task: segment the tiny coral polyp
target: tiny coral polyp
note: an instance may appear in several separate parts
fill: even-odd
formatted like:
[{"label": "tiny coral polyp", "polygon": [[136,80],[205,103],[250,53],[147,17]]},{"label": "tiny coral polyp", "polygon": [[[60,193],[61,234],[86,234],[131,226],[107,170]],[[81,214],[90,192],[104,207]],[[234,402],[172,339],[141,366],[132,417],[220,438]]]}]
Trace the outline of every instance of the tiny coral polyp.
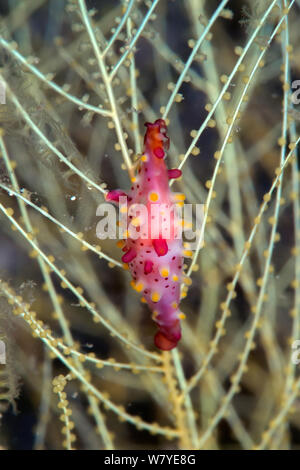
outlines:
[{"label": "tiny coral polyp", "polygon": [[[181,337],[180,319],[185,317],[179,310],[180,296],[180,286],[183,279],[183,249],[182,238],[177,236],[178,224],[173,202],[177,200],[184,201],[183,194],[178,198],[170,191],[169,180],[180,177],[182,172],[177,169],[167,169],[165,161],[166,152],[169,147],[169,140],[165,120],[159,119],[152,123],[145,123],[147,128],[144,139],[144,151],[139,160],[137,174],[132,180],[132,185],[127,194],[121,190],[109,191],[106,196],[107,201],[118,203],[121,196],[126,198],[129,215],[133,208],[142,206],[147,209],[147,216],[130,216],[126,229],[131,226],[145,236],[127,238],[122,245],[123,255],[122,260],[129,268],[132,278],[132,287],[143,295],[142,300],[147,302],[152,312],[152,317],[159,328],[154,340],[156,346],[162,350],[170,350],[176,347]],[[154,206],[158,206],[162,223],[157,225],[157,218],[152,214],[156,214]]]}]

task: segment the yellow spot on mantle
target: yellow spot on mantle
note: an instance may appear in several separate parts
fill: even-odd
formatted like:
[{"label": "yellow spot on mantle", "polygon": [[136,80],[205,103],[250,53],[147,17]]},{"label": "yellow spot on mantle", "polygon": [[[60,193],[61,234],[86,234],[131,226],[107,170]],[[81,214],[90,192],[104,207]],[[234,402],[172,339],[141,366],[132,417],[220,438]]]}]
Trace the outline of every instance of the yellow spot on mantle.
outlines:
[{"label": "yellow spot on mantle", "polygon": [[188,250],[184,250],[183,253],[184,257],[192,257],[193,253],[192,251]]},{"label": "yellow spot on mantle", "polygon": [[136,217],[132,219],[131,223],[134,227],[138,227],[140,224],[141,223],[139,217]]},{"label": "yellow spot on mantle", "polygon": [[168,267],[163,267],[160,269],[160,273],[163,278],[164,276],[164,278],[169,276],[169,271]]},{"label": "yellow spot on mantle", "polygon": [[158,292],[153,292],[151,296],[151,300],[154,302],[158,302],[160,300],[161,296]]},{"label": "yellow spot on mantle", "polygon": [[151,202],[155,202],[158,201],[159,197],[158,193],[154,192],[150,192],[149,195],[149,199]]},{"label": "yellow spot on mantle", "polygon": [[135,285],[135,289],[137,292],[141,292],[144,288],[144,284],[141,282],[140,282]]},{"label": "yellow spot on mantle", "polygon": [[181,193],[175,193],[173,196],[175,201],[184,201],[185,199],[185,195]]}]

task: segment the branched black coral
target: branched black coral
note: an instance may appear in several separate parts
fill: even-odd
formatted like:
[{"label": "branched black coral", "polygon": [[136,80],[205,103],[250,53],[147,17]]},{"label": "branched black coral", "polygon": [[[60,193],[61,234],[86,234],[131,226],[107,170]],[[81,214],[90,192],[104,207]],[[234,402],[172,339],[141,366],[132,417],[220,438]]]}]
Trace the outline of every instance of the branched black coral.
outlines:
[{"label": "branched black coral", "polygon": [[10,307],[5,299],[0,298],[0,413],[3,413],[10,404],[16,409],[16,405],[15,401],[19,392],[19,383],[15,365],[15,358],[13,352],[13,344],[11,318]]}]

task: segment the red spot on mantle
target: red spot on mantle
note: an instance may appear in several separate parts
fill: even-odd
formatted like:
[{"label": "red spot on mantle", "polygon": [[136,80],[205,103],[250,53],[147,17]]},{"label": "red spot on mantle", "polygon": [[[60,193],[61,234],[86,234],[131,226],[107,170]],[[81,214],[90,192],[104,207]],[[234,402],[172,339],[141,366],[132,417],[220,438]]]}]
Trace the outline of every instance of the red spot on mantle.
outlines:
[{"label": "red spot on mantle", "polygon": [[124,263],[128,263],[132,261],[136,256],[136,253],[134,249],[130,248],[129,251],[122,256],[122,262]]},{"label": "red spot on mantle", "polygon": [[157,158],[162,159],[165,155],[164,150],[160,147],[156,147],[153,152],[154,152],[154,154]]},{"label": "red spot on mantle", "polygon": [[181,170],[177,169],[169,169],[168,172],[168,178],[170,179],[174,179],[179,178],[182,174]]},{"label": "red spot on mantle", "polygon": [[160,331],[156,333],[154,340],[155,346],[162,350],[163,350],[167,351],[173,349],[177,346],[177,341],[168,339],[161,331]]},{"label": "red spot on mantle", "polygon": [[162,239],[156,239],[154,240],[153,241],[153,246],[158,256],[164,256],[168,251],[168,246],[166,240]]},{"label": "red spot on mantle", "polygon": [[151,273],[153,268],[153,262],[149,260],[147,260],[146,262],[145,260],[144,269],[144,273],[145,275]]}]

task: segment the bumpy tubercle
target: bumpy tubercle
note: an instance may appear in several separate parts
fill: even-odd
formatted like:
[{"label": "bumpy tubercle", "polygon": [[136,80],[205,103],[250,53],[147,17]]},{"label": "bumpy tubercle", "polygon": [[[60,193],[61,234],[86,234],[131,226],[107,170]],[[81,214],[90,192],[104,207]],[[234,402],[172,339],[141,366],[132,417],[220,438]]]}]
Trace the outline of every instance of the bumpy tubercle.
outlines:
[{"label": "bumpy tubercle", "polygon": [[[177,169],[168,170],[165,163],[166,151],[169,147],[169,139],[167,135],[167,128],[164,120],[159,119],[152,123],[145,123],[147,128],[144,140],[144,152],[140,159],[138,171],[127,194],[121,190],[114,190],[107,193],[106,200],[118,203],[121,196],[126,196],[128,221],[136,236],[130,236],[125,239],[123,262],[127,264],[132,276],[132,285],[135,290],[143,295],[152,312],[152,317],[158,327],[154,340],[156,346],[163,350],[174,349],[181,337],[180,319],[184,317],[179,308],[180,298],[180,287],[183,276],[183,251],[182,238],[177,236],[178,232],[178,221],[168,179],[181,177],[181,171]],[[147,214],[139,210],[138,203],[147,208]],[[128,235],[128,225],[123,231]],[[159,213],[160,219],[154,218]]]}]

